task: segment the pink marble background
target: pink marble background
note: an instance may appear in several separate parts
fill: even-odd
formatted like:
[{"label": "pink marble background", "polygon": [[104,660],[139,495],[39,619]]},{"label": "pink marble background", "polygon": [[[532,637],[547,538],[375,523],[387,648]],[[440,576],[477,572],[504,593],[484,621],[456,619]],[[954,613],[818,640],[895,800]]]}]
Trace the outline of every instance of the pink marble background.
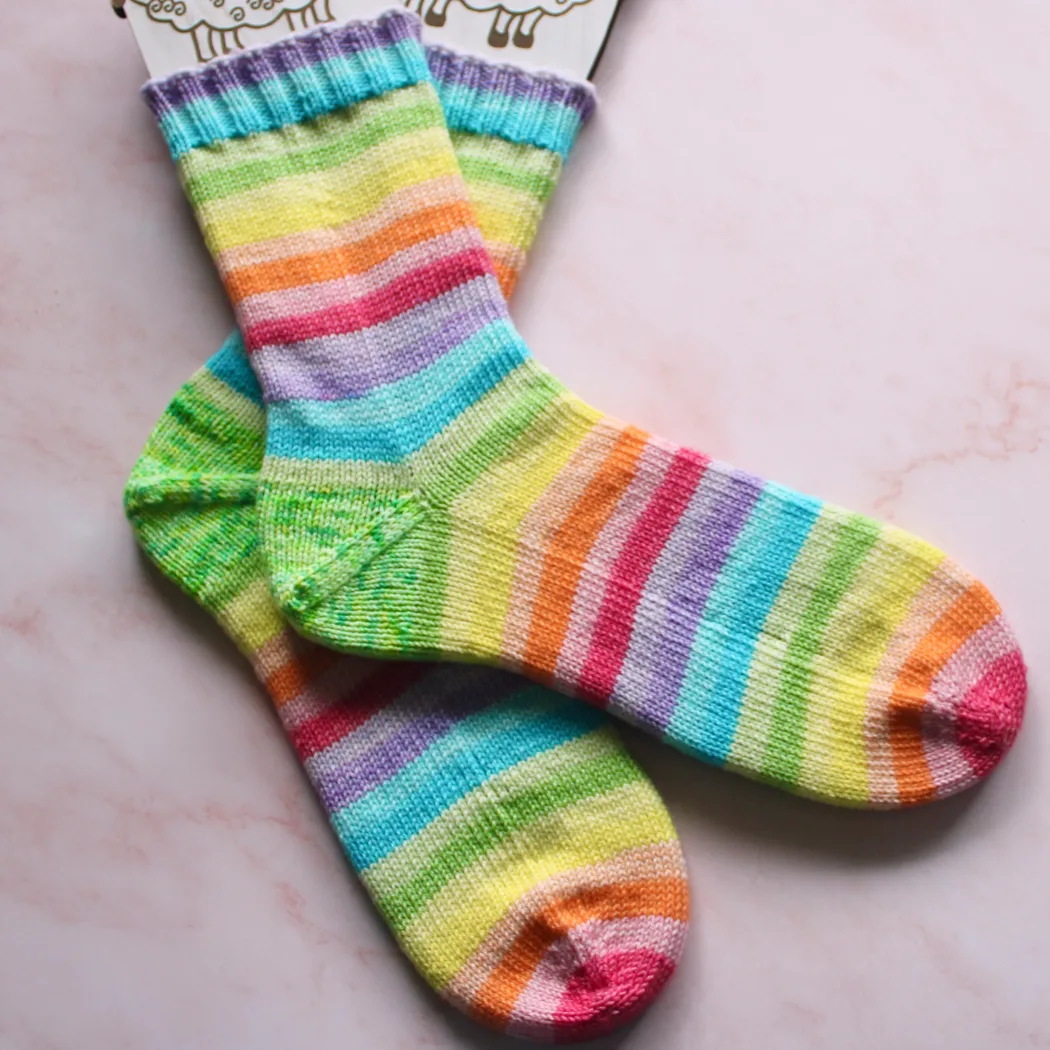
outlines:
[{"label": "pink marble background", "polygon": [[[696,916],[683,967],[661,1001],[637,1026],[603,1044],[633,1050],[1017,1050],[1050,1046],[1050,724],[1045,711],[1050,675],[1050,485],[1050,6],[1021,0],[824,0],[628,0],[597,80],[605,103],[568,170],[514,309],[538,355],[592,403],[776,479],[908,526],[950,551],[994,589],[1009,613],[1031,663],[1030,715],[1015,751],[985,789],[919,812],[869,816],[810,805],[690,762],[632,734],[630,744],[666,795],[689,854]],[[452,1015],[414,977],[353,882],[249,669],[208,619],[143,565],[120,513],[121,483],[167,399],[225,336],[231,321],[155,130],[135,93],[144,74],[130,36],[101,0],[6,3],[0,49],[0,1044],[3,1050],[205,1050],[499,1048],[512,1045]]]}]

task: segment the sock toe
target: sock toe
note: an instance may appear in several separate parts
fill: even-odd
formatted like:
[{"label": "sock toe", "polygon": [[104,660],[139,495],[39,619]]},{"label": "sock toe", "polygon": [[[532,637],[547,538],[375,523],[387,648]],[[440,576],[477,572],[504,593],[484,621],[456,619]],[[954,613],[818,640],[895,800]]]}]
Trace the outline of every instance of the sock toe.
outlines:
[{"label": "sock toe", "polygon": [[674,971],[684,936],[684,926],[680,921],[654,916],[615,920],[591,920],[565,933],[548,949],[517,1003],[507,1032],[540,1041],[575,1042],[599,1038],[637,1017],[653,1002]]},{"label": "sock toe", "polygon": [[1018,645],[994,598],[981,583],[970,582],[932,622],[901,668],[887,712],[898,803],[908,805],[950,796],[984,778],[997,766],[1015,739],[1023,717],[1027,688],[1025,667]]},{"label": "sock toe", "polygon": [[[961,698],[956,709],[957,745],[973,769],[976,778],[987,776],[998,764],[1012,745],[1022,722],[1027,691],[1026,669],[1019,649],[1015,645],[1011,650],[982,663],[979,676]],[[1000,641],[1003,648],[1014,640],[1003,624],[1006,637]]]},{"label": "sock toe", "polygon": [[541,1042],[575,1042],[596,1038],[634,1019],[654,1000],[673,973],[682,951],[688,923],[689,905],[684,860],[677,842],[627,852],[609,861],[550,879],[520,900],[444,992],[479,1021],[511,1035]]}]

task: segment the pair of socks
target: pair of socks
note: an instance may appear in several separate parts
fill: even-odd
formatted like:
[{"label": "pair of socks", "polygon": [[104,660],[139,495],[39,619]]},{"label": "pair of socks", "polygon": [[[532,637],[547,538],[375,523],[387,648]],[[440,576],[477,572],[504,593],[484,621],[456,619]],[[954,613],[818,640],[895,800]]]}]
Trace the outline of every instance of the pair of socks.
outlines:
[{"label": "pair of socks", "polygon": [[[526,1038],[559,1042],[596,1037],[633,1018],[653,999],[676,968],[688,923],[689,898],[682,852],[666,809],[646,776],[633,763],[605,714],[511,674],[481,667],[372,661],[332,652],[292,632],[271,597],[258,526],[257,492],[267,433],[262,395],[238,332],[177,394],[154,431],[125,488],[126,511],[142,548],[160,569],[217,618],[254,667],[350,861],[397,940],[423,977],[449,1002],[486,1025]],[[500,88],[508,74],[431,47],[427,56],[451,131],[457,161],[498,282],[510,295],[575,134],[592,105],[588,90],[562,84],[561,139],[545,145],[506,135],[507,118],[521,102]]]},{"label": "pair of socks", "polygon": [[[436,988],[483,1020],[524,1034],[561,1038],[598,1030],[645,1004],[673,966],[685,911],[681,861],[669,822],[606,808],[610,838],[598,860],[579,822],[543,878],[554,879],[646,853],[633,869],[660,883],[658,895],[597,893],[594,915],[537,919],[525,877],[473,922],[446,919],[462,891],[439,848],[432,863],[453,888],[419,921],[396,897],[418,878],[407,861],[384,883],[370,869],[435,824],[453,834],[445,806],[415,808],[419,791],[445,779],[396,741],[385,752],[413,770],[416,796],[358,769],[390,704],[404,725],[453,722],[470,695],[514,694],[481,706],[516,722],[518,704],[556,704],[558,722],[600,717],[492,671],[365,665],[300,640],[363,655],[497,665],[622,717],[689,754],[831,803],[887,808],[941,798],[986,777],[1010,746],[1020,723],[1026,690],[1023,659],[992,595],[940,552],[906,533],[787,490],[610,419],[578,400],[534,360],[511,323],[504,303],[564,154],[591,104],[581,87],[432,50],[429,65],[413,17],[396,14],[288,40],[146,88],[235,309],[242,332],[178,395],[128,485],[128,512],[150,556],[224,622],[266,681],[351,858],[409,955]],[[417,816],[397,823],[405,838],[364,845],[375,818],[345,819],[346,798],[324,786],[331,761],[364,798]],[[497,915],[525,914],[526,966],[505,937],[485,951]],[[520,765],[487,771],[464,744],[464,800]],[[512,854],[534,877],[550,836],[545,831]],[[514,960],[497,996],[479,975],[498,956]],[[415,706],[382,682],[419,674],[425,683]],[[462,835],[487,859],[489,817]],[[338,729],[303,736],[299,719],[331,718]],[[658,800],[634,769],[642,807],[663,814]],[[447,926],[466,931],[460,953],[446,960]],[[529,761],[561,751],[544,738]],[[633,842],[630,827],[652,830],[654,842]],[[531,801],[516,810],[527,821],[539,812]]]},{"label": "pair of socks", "polygon": [[[455,660],[504,667],[616,714],[690,754],[829,802],[882,807],[914,804],[951,794],[986,776],[1014,740],[1027,683],[1019,649],[991,593],[941,552],[904,532],[786,489],[608,418],[574,396],[532,357],[513,325],[460,170],[414,16],[394,11],[377,20],[296,38],[149,86],[147,93],[230,297],[267,407],[266,453],[259,476],[258,521],[272,595],[297,632],[334,649],[382,657]],[[453,122],[563,153],[587,100],[578,86],[446,56],[439,77]]]}]

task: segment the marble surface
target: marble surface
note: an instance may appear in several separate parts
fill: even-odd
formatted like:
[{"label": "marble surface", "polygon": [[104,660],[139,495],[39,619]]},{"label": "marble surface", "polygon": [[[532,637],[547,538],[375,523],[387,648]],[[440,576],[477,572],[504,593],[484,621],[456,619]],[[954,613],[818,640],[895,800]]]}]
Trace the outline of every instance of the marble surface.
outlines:
[{"label": "marble surface", "polygon": [[[1050,466],[1050,7],[1020,0],[968,5],[945,0],[738,3],[727,0],[628,0],[597,79],[605,104],[573,158],[514,309],[537,354],[593,403],[767,476],[910,527],[950,551],[998,593],[1028,654],[1032,687],[1028,720],[1014,752],[985,788],[921,811],[868,816],[808,804],[695,764],[632,734],[628,742],[666,796],[689,855],[696,915],[682,967],[666,994],[640,1023],[603,1044],[633,1050],[1017,1050],[1050,1046],[1050,718],[1050,556],[1047,552]],[[143,71],[129,35],[102,0],[29,0],[5,6],[0,56],[0,1047],[4,1050],[135,1050],[504,1048],[512,1043],[474,1028],[438,1003],[404,963],[348,872],[259,688],[220,631],[140,560],[119,506],[122,482],[168,397],[224,337],[231,321],[160,142],[136,93]]]}]

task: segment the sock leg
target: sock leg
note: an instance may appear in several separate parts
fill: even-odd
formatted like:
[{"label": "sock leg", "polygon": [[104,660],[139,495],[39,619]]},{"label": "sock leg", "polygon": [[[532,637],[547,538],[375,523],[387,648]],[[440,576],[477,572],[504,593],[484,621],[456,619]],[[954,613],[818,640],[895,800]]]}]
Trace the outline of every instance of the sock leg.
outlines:
[{"label": "sock leg", "polygon": [[[207,69],[154,86],[150,95],[238,314],[268,405],[267,457],[262,471],[260,521],[275,597],[300,632],[334,647],[385,656],[437,657],[505,665],[619,714],[689,753],[809,795],[849,805],[896,806],[943,797],[984,777],[1011,744],[1024,709],[1025,672],[1016,644],[991,594],[935,549],[902,532],[761,480],[607,418],[573,396],[533,359],[512,325],[479,234],[411,19],[390,17],[324,34],[325,45],[290,40],[227,62],[221,79]],[[530,101],[514,130],[535,144],[555,144],[588,101],[557,81],[503,69],[505,94]],[[327,83],[334,51],[351,68],[349,97]],[[253,267],[273,263],[262,282]],[[309,67],[310,79],[286,70]]]}]

